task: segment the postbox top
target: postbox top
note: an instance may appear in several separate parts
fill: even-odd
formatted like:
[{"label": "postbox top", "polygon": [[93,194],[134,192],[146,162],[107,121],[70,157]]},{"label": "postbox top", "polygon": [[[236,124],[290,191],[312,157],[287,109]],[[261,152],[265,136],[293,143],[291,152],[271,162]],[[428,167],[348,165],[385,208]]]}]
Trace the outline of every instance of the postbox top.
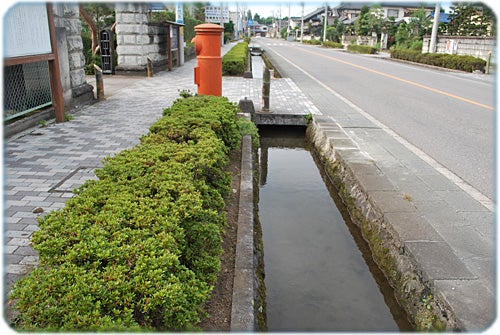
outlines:
[{"label": "postbox top", "polygon": [[213,33],[214,34],[219,34],[225,29],[221,26],[213,23],[203,23],[205,24],[201,24],[194,27],[195,32],[197,33],[201,32],[207,34]]}]

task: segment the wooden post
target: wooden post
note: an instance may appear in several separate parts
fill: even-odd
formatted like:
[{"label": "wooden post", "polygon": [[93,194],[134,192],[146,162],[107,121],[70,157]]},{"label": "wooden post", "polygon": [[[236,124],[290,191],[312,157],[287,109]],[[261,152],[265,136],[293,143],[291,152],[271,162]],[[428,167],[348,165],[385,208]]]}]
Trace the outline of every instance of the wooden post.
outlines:
[{"label": "wooden post", "polygon": [[153,66],[151,58],[147,57],[147,77],[153,77]]},{"label": "wooden post", "polygon": [[104,94],[103,72],[101,68],[95,64],[94,64],[96,83],[96,90],[97,100],[103,100],[105,99]]},{"label": "wooden post", "polygon": [[262,92],[263,102],[262,111],[269,111],[269,107],[270,89],[270,72],[266,65],[265,67],[264,65],[263,80],[263,85]]}]

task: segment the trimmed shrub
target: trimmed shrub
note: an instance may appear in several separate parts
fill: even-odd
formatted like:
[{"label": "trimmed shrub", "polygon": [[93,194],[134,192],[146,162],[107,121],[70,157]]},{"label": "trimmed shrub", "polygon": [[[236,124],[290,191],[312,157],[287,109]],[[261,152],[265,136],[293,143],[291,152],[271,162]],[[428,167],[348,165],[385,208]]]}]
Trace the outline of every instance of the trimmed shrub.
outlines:
[{"label": "trimmed shrub", "polygon": [[231,177],[224,169],[228,162],[228,152],[238,146],[241,140],[236,113],[238,108],[225,98],[209,96],[198,96],[177,100],[150,129],[137,146],[105,159],[102,168],[95,171],[99,179],[88,181],[75,191],[76,196],[68,200],[64,208],[39,219],[39,230],[33,234],[32,245],[39,254],[39,266],[15,284],[10,299],[14,299],[17,316],[13,326],[20,331],[174,331],[189,330],[205,315],[201,307],[209,298],[220,269],[220,256],[222,252],[222,236],[226,222],[223,196],[230,193]]},{"label": "trimmed shrub", "polygon": [[307,44],[316,45],[321,45],[321,41],[316,39],[312,39],[308,40],[303,40],[303,43]]},{"label": "trimmed shrub", "polygon": [[336,48],[341,49],[343,48],[343,44],[341,43],[329,41],[325,41],[324,43],[323,41],[323,46],[329,48]]},{"label": "trimmed shrub", "polygon": [[377,51],[377,49],[373,47],[364,45],[360,45],[352,44],[347,46],[347,50],[350,52],[365,54],[375,54]]},{"label": "trimmed shrub", "polygon": [[247,61],[248,43],[245,41],[237,44],[233,47],[223,56],[222,61],[222,71],[223,75],[232,75],[236,76],[243,75],[246,70]]},{"label": "trimmed shrub", "polygon": [[435,53],[422,53],[421,51],[404,49],[395,49],[391,49],[391,58],[399,59],[435,66],[471,72],[478,70],[483,72],[486,65],[486,61],[482,59],[467,55],[455,55]]}]

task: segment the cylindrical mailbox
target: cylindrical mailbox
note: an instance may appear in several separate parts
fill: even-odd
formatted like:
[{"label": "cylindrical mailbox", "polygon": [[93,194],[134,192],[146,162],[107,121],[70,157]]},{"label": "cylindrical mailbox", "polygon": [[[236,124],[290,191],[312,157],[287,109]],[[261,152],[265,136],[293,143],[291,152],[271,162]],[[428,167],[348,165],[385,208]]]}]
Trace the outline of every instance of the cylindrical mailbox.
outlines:
[{"label": "cylindrical mailbox", "polygon": [[195,26],[196,37],[193,39],[197,56],[197,65],[194,70],[194,81],[198,88],[198,94],[203,95],[207,95],[222,96],[222,68],[221,45],[221,35],[224,29],[219,25],[209,23],[208,23]]}]

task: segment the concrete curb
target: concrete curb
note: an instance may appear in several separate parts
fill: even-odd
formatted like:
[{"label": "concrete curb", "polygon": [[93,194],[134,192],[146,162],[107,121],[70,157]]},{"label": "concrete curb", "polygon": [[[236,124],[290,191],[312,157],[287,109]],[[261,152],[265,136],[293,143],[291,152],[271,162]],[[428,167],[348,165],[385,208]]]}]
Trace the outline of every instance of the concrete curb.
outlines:
[{"label": "concrete curb", "polygon": [[[375,259],[395,289],[397,298],[417,325],[423,328],[444,327],[448,330],[478,330],[489,326],[495,315],[493,298],[486,287],[479,281],[477,277],[454,253],[450,246],[429,224],[421,214],[413,208],[410,200],[405,199],[367,154],[360,149],[341,127],[330,119],[325,117],[315,117],[308,131],[308,136],[321,158],[329,175],[347,206],[354,222],[361,228],[364,237],[369,243]],[[471,297],[477,297],[483,304],[470,304]],[[394,221],[395,215],[400,219]]]},{"label": "concrete curb", "polygon": [[255,298],[254,279],[254,231],[253,227],[254,221],[253,187],[252,148],[252,140],[250,135],[245,135],[242,140],[241,172],[237,238],[236,247],[235,272],[234,276],[231,321],[231,331],[254,331],[255,327],[254,296]]}]

